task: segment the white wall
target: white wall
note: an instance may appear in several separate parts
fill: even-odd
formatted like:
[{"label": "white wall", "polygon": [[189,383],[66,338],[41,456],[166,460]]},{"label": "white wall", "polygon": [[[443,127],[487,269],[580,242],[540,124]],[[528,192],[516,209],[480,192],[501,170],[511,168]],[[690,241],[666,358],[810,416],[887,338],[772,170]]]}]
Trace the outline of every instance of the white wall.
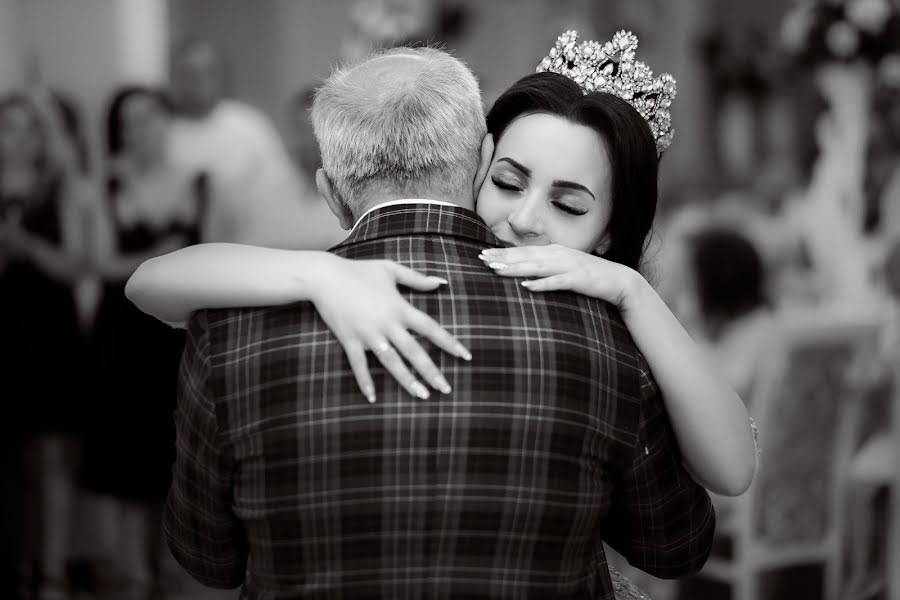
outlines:
[{"label": "white wall", "polygon": [[18,0],[0,0],[0,95],[9,92],[21,84],[24,71],[20,48],[17,23],[19,22]]}]

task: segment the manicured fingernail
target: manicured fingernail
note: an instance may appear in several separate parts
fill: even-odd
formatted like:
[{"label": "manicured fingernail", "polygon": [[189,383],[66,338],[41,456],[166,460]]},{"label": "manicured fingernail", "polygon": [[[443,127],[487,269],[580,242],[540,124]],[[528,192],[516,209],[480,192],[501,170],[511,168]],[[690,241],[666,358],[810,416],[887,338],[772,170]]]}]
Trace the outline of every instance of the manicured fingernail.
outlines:
[{"label": "manicured fingernail", "polygon": [[483,250],[482,249],[482,253],[487,255],[497,253],[499,249],[493,248],[488,248]]},{"label": "manicured fingernail", "polygon": [[448,394],[452,391],[450,386],[446,379],[442,376],[438,376],[434,378],[434,387],[440,391],[444,394]]},{"label": "manicured fingernail", "polygon": [[493,269],[496,270],[504,270],[508,268],[508,265],[498,262],[491,262],[488,266]]},{"label": "manicured fingernail", "polygon": [[490,262],[491,259],[487,256],[484,254],[479,254],[478,257],[481,260],[485,262]]},{"label": "manicured fingernail", "polygon": [[446,279],[434,276],[432,276],[428,278],[435,282],[436,282],[441,285],[445,285],[449,283]]},{"label": "manicured fingernail", "polygon": [[457,344],[455,348],[455,353],[460,357],[467,361],[471,361],[472,357],[471,353],[461,344]]},{"label": "manicured fingernail", "polygon": [[415,381],[410,386],[415,395],[421,399],[428,399],[430,396],[430,394],[426,387],[422,383]]},{"label": "manicured fingernail", "polygon": [[375,403],[376,399],[375,395],[374,388],[370,386],[366,386],[364,390],[364,394],[367,399],[369,403]]},{"label": "manicured fingernail", "polygon": [[527,280],[521,283],[524,287],[529,288],[533,283],[533,281]]}]

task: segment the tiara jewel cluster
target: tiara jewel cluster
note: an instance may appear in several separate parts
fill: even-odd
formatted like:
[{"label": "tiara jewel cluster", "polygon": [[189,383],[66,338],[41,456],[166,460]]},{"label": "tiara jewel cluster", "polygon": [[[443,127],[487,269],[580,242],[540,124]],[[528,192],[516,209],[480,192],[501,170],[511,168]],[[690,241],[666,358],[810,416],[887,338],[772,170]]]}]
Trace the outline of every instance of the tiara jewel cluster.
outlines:
[{"label": "tiara jewel cluster", "polygon": [[595,41],[588,41],[578,44],[577,31],[567,31],[558,38],[555,45],[537,68],[537,72],[553,72],[566,76],[579,85],[585,94],[596,91],[610,93],[630,103],[648,123],[655,140],[658,156],[670,145],[673,135],[669,108],[676,93],[676,81],[670,74],[665,73],[654,79],[652,70],[644,63],[634,59],[639,40],[633,33],[623,30],[616,33],[611,41],[601,44]]}]

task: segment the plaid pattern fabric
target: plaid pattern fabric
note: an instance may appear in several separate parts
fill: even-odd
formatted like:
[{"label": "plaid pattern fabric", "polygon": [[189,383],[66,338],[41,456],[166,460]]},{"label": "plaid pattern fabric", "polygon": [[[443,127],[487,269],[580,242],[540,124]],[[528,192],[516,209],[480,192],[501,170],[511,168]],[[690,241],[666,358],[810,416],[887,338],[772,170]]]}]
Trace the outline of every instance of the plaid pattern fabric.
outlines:
[{"label": "plaid pattern fabric", "polygon": [[311,598],[614,598],[601,540],[606,540],[638,567],[664,578],[695,573],[707,559],[715,520],[707,493],[685,473],[658,391],[618,312],[602,302],[568,293],[531,294],[514,279],[498,277],[476,257],[482,248],[499,243],[474,212],[436,205],[399,205],[374,210],[334,252],[351,258],[387,258],[450,281],[434,293],[406,292],[411,302],[437,319],[471,349],[473,360],[467,363],[427,346],[454,389],[448,397],[435,393],[425,401],[408,396],[370,356],[379,402],[370,406],[359,392],[342,349],[309,303],[270,308],[204,311],[192,318],[182,369],[177,423],[178,455],[165,517],[166,534],[176,558],[201,581],[217,587],[243,586],[241,598],[260,600]]}]

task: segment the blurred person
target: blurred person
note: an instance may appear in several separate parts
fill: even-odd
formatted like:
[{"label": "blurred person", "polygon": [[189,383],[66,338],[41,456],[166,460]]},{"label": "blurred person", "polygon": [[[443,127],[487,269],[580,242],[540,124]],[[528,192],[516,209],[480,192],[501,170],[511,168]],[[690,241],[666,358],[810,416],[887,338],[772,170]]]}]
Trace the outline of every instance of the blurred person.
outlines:
[{"label": "blurred person", "polygon": [[311,202],[304,202],[300,184],[282,140],[268,118],[259,110],[247,104],[223,95],[223,64],[218,52],[208,41],[189,40],[176,47],[172,53],[171,93],[176,112],[169,145],[169,152],[174,162],[190,169],[207,171],[210,178],[210,196],[209,219],[203,230],[203,241],[239,242],[275,247],[324,249],[341,238],[336,227],[317,219],[307,219],[306,209]]},{"label": "blurred person", "polygon": [[752,240],[737,230],[725,227],[709,227],[693,234],[688,240],[688,286],[693,299],[684,309],[686,320],[696,325],[695,333],[741,397],[747,399],[751,397],[755,372],[761,352],[773,333],[773,305],[769,297],[767,271],[760,253]]},{"label": "blurred person", "polygon": [[874,94],[869,149],[867,164],[867,188],[870,210],[871,229],[884,238],[885,244],[900,234],[900,108],[895,100],[900,92],[900,53],[890,59],[886,59],[879,72],[878,85]]},{"label": "blurred person", "polygon": [[81,214],[84,174],[78,156],[77,123],[71,111],[67,122],[59,99],[40,87],[0,99],[0,333],[0,362],[3,366],[2,384],[11,427],[3,432],[13,439],[24,438],[26,464],[23,480],[24,505],[12,512],[24,514],[23,547],[18,548],[21,565],[21,592],[32,591],[36,598],[50,600],[67,597],[66,566],[74,493],[78,434],[83,424],[79,410],[82,345],[72,285],[84,272],[84,239]]},{"label": "blurred person", "polygon": [[103,292],[97,312],[92,341],[95,363],[92,426],[85,444],[83,482],[87,488],[111,499],[118,507],[114,526],[120,538],[114,561],[120,586],[117,599],[150,598],[157,581],[161,551],[161,507],[171,479],[171,468],[174,458],[174,433],[171,415],[175,405],[178,363],[185,335],[139,312],[124,296],[124,285],[141,261],[198,242],[205,208],[205,174],[173,162],[165,152],[172,119],[170,107],[160,90],[136,86],[123,88],[112,96],[105,121],[109,168],[105,199],[94,206],[92,228],[94,268],[103,281]]}]

